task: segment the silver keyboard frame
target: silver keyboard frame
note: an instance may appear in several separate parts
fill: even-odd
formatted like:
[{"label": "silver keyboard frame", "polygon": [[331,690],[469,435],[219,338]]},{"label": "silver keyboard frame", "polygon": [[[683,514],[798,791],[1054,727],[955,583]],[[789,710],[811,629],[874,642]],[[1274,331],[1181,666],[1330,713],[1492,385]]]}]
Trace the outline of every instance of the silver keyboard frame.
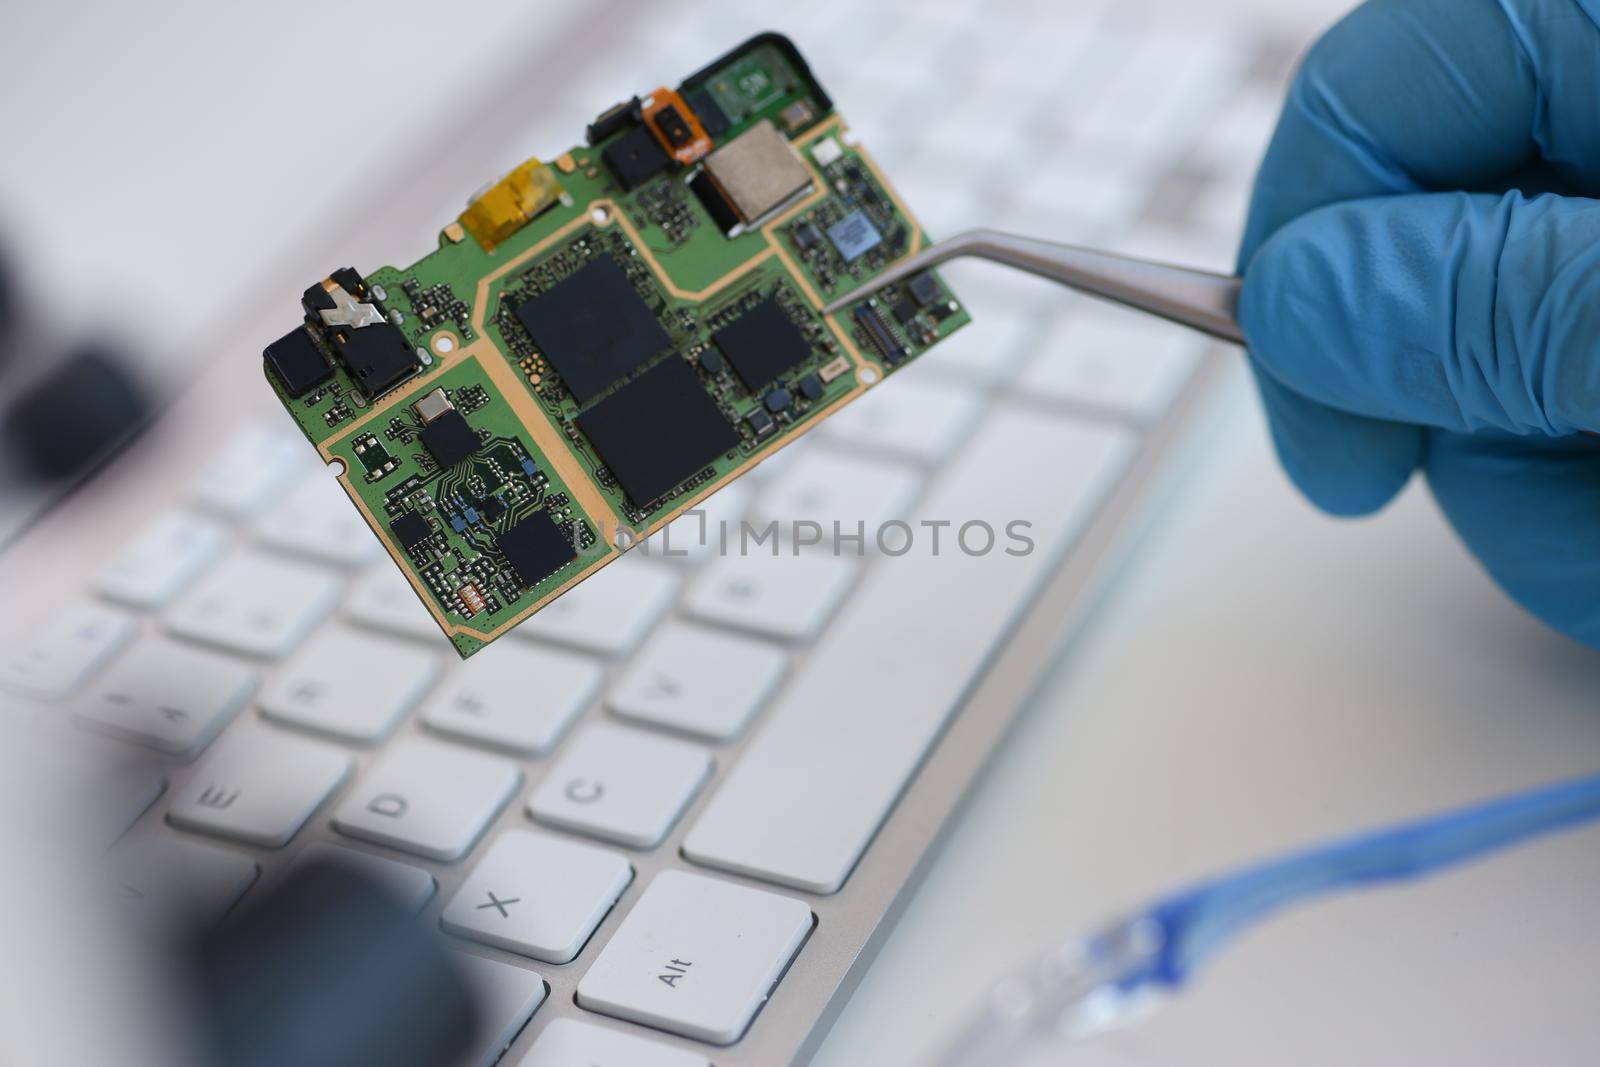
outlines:
[{"label": "silver keyboard frame", "polygon": [[[681,841],[761,723],[736,742],[715,747],[716,770],[664,843],[649,852],[624,851],[636,876],[575,962],[557,967],[452,937],[452,948],[534,969],[547,980],[550,995],[501,1061],[513,1065],[550,1020],[569,1016],[706,1055],[719,1067],[760,1067],[808,1061],[888,936],[994,751],[1069,638],[1085,623],[1185,465],[1186,442],[1202,434],[1207,393],[1233,355],[1213,347],[1160,422],[1140,427],[1138,451],[970,692],[841,891],[828,897],[777,889],[811,905],[818,924],[743,1039],[731,1048],[715,1048],[582,1010],[573,1000],[577,980],[658,871],[672,866],[770,890],[766,883],[689,864],[680,857]],[[466,189],[504,160],[506,130],[483,125],[450,129],[450,153],[437,152],[441,138],[420,138],[413,167],[390,170],[407,176],[361,224],[346,217],[316,229],[321,235],[295,256],[252,279],[242,304],[250,312],[220,326],[210,345],[182,346],[208,355],[199,365],[214,364],[177,397],[148,433],[0,555],[0,586],[14,605],[59,601],[65,575],[88,579],[125,532],[165,504],[179,500],[192,473],[237,424],[231,414],[272,421],[284,416],[259,375],[259,338],[276,336],[304,280],[334,262],[390,262],[391,236],[429,235]],[[439,887],[420,920],[437,927],[439,913],[488,844],[503,830],[530,826],[523,804],[549,761],[522,761],[524,784],[471,853],[455,864],[428,862],[336,834],[328,813],[384,745],[350,748],[358,767],[288,848],[272,853],[219,842],[256,858],[262,875],[245,899],[273,885],[301,847],[316,840],[399,859],[433,873]],[[537,99],[526,84],[532,70],[548,85],[573,74],[585,53],[607,46],[605,21],[580,10],[560,36],[562,48],[538,48],[543,63],[522,63],[495,80],[492,98]],[[165,827],[163,810],[197,765],[167,765],[168,788],[128,835],[183,833]],[[1001,389],[987,407],[1028,400]],[[424,731],[412,716],[393,736]],[[605,714],[597,703],[571,729]],[[804,670],[804,652],[795,656],[793,670]]]}]

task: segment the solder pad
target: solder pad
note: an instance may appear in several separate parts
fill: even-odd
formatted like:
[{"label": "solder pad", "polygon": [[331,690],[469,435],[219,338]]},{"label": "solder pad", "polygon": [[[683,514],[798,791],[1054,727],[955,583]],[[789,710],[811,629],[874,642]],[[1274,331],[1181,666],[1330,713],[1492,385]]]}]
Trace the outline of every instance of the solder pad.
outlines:
[{"label": "solder pad", "polygon": [[[874,162],[854,140],[789,39],[766,33],[743,43],[682,83],[607,110],[590,128],[588,142],[545,166],[530,160],[441,233],[438,249],[407,268],[333,272],[303,300],[306,332],[335,369],[326,377],[298,336],[267,359],[268,380],[463,658],[472,654],[965,324],[968,316],[939,279],[925,274],[838,315],[822,317],[823,305],[926,244],[927,238]],[[802,169],[810,181],[780,203],[721,190],[704,159],[750,133],[768,143],[775,129],[793,151],[773,189]],[[342,361],[353,336],[394,328],[413,350],[416,366],[392,384],[390,350],[381,374]],[[881,238],[868,249],[816,238],[857,215]],[[661,141],[660,157],[606,151],[641,130]],[[762,400],[778,389],[793,402],[769,418]],[[750,159],[777,161],[765,142]]]}]

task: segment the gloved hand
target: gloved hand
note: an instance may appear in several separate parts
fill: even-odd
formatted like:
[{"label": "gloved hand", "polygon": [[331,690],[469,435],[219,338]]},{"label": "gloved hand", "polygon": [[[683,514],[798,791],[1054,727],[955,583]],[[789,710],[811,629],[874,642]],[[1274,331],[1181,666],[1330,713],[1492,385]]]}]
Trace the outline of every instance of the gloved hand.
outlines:
[{"label": "gloved hand", "polygon": [[1580,641],[1600,648],[1600,438],[1584,434],[1600,430],[1600,200],[1600,144],[1600,0],[1370,0],[1318,42],[1302,65],[1260,173],[1240,257],[1242,322],[1281,463],[1309,500],[1335,515],[1363,515],[1384,506],[1419,468],[1458,534],[1505,590],[1535,615]]}]

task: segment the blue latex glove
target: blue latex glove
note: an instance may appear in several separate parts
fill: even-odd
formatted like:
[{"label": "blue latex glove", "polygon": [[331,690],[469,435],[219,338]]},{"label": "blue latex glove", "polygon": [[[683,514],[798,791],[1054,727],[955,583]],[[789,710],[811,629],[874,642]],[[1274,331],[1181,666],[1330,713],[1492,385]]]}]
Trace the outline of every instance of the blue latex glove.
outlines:
[{"label": "blue latex glove", "polygon": [[1372,0],[1331,31],[1309,54],[1295,82],[1260,174],[1240,259],[1245,278],[1241,316],[1279,456],[1290,477],[1313,502],[1336,515],[1363,515],[1385,505],[1420,467],[1445,515],[1496,580],[1527,609],[1576,639],[1600,647],[1600,438],[1583,435],[1600,429],[1600,202],[1581,197],[1600,194],[1600,0]]}]

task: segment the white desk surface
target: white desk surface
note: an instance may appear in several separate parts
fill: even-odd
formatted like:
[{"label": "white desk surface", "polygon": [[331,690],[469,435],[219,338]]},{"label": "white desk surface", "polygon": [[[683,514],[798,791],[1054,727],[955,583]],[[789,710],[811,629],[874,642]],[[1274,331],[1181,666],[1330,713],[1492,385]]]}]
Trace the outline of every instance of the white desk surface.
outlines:
[{"label": "white desk surface", "polygon": [[[1500,596],[1454,541],[1420,486],[1375,521],[1334,523],[1298,501],[1275,467],[1242,373],[1221,397],[1214,442],[1098,617],[1061,663],[987,777],[941,858],[818,1056],[819,1067],[909,1063],[1001,973],[1051,939],[1081,930],[1184,881],[1310,841],[1594,769],[1600,762],[1600,657],[1544,631]],[[247,239],[280,258],[300,230],[278,226],[293,204],[318,208],[360,171],[354,163],[330,177],[290,170],[268,182],[227,168],[299,137],[336,70],[356,81],[398,78],[434,55],[438,17],[495,25],[470,60],[439,70],[435,86],[410,82],[417,115],[382,115],[349,131],[350,156],[380,161],[393,141],[474,93],[524,38],[510,27],[554,17],[552,4],[480,3],[394,3],[385,22],[361,29],[359,7],[286,2],[240,15],[231,7],[170,1],[143,5],[38,5],[15,14],[0,44],[0,87],[13,103],[0,118],[0,219],[39,284],[121,274],[120,299],[88,307],[90,315],[141,314],[141,300],[184,291],[169,269],[227,276],[251,258]],[[1591,1063],[1599,1046],[1600,830],[1542,843],[1431,884],[1323,904],[1277,921],[1222,958],[1190,995],[1138,1027],[1039,1062],[1262,1065]],[[1229,0],[1216,4],[1310,27],[1342,4]],[[186,231],[188,211],[236,227],[232,235]],[[300,76],[286,77],[274,55],[292,54]],[[87,202],[103,213],[100,221],[70,213]]]}]

